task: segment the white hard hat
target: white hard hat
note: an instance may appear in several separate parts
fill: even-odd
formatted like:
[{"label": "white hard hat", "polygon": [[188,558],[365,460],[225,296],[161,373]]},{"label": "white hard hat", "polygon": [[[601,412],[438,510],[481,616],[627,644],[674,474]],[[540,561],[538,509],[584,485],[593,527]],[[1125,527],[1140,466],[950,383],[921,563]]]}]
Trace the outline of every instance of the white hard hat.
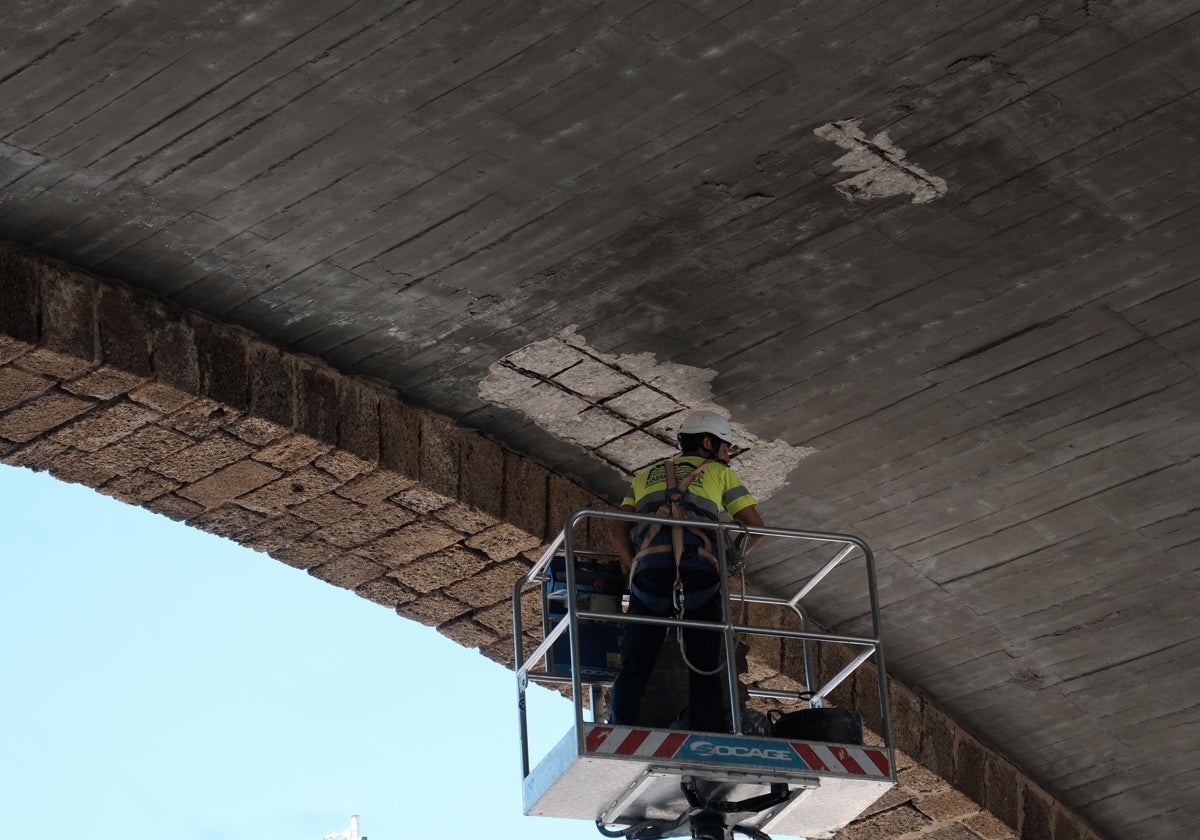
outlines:
[{"label": "white hard hat", "polygon": [[707,434],[732,445],[732,432],[729,420],[713,412],[705,410],[695,410],[685,416],[679,428],[679,434]]}]

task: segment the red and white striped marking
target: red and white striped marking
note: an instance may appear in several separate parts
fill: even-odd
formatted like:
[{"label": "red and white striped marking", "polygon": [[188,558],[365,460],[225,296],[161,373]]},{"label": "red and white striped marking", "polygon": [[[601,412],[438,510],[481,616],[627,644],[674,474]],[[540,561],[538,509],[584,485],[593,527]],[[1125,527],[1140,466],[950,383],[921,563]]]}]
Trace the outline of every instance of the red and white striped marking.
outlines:
[{"label": "red and white striped marking", "polygon": [[887,754],[880,750],[847,745],[837,745],[803,742],[790,742],[790,744],[812,769],[819,772],[839,772],[876,778],[889,778],[889,763]]},{"label": "red and white striped marking", "polygon": [[[592,755],[668,759],[672,758],[687,759],[685,745],[715,737],[724,740],[738,736],[713,736],[669,730],[649,729],[595,725],[588,730],[585,739],[585,751]],[[776,750],[790,748],[809,769],[818,772],[839,773],[881,779],[890,778],[889,758],[886,751],[866,747],[809,742],[751,739],[741,739],[746,745],[763,747]]]}]

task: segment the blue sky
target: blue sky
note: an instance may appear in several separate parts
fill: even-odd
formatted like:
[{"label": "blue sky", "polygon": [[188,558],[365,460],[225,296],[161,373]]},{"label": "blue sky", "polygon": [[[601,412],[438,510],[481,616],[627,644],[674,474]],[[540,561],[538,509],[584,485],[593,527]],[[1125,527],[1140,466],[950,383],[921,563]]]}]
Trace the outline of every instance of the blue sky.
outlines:
[{"label": "blue sky", "polygon": [[[258,553],[44,474],[0,465],[0,664],[4,700],[0,715],[0,829],[4,836],[72,840],[315,840],[348,827],[350,813],[360,813],[361,831],[372,840],[443,840],[463,837],[569,840],[600,837],[591,823],[522,816],[514,683],[511,672],[390,611]],[[547,691],[536,690],[537,743],[546,748],[570,727],[570,704]]]}]

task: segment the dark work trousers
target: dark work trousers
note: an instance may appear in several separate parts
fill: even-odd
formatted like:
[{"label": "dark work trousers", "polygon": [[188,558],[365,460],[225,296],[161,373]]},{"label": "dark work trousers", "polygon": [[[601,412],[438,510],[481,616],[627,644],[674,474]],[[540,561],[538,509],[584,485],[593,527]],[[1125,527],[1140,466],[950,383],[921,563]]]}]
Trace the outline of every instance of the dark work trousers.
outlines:
[{"label": "dark work trousers", "polygon": [[[626,624],[621,647],[621,669],[612,688],[610,724],[637,725],[640,705],[663,643],[668,627],[655,625]],[[688,729],[693,731],[726,732],[723,692],[726,684],[723,670],[706,677],[689,668]],[[688,661],[698,669],[712,672],[722,662],[723,638],[722,632],[685,628],[682,632]],[[719,593],[698,605],[688,607],[683,615],[685,619],[716,622],[723,620]],[[635,594],[631,594],[628,613],[632,615],[671,617],[671,609],[655,610]],[[669,599],[669,588],[662,594]]]}]

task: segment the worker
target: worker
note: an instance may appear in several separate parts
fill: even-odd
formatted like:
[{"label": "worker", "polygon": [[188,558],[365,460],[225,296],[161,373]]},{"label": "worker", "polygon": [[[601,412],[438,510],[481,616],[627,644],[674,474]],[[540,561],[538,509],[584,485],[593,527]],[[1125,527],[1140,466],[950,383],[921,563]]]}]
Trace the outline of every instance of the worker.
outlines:
[{"label": "worker", "polygon": [[[713,544],[717,531],[609,520],[609,536],[630,583],[629,614],[717,622],[725,619],[718,565]],[[729,465],[732,431],[728,420],[713,412],[697,410],[685,415],[676,437],[681,455],[652,465],[636,475],[620,509],[625,512],[716,521],[723,509],[739,522],[752,527],[764,525],[755,500]],[[710,732],[729,731],[725,716],[721,658],[724,638],[718,630],[682,629],[682,648],[689,671],[688,730]],[[629,623],[625,627],[621,650],[621,669],[612,688],[609,723],[637,724],[640,705],[666,633],[666,626]],[[754,534],[745,547],[746,552],[762,538]],[[672,498],[677,504],[672,515],[664,512]]]}]

